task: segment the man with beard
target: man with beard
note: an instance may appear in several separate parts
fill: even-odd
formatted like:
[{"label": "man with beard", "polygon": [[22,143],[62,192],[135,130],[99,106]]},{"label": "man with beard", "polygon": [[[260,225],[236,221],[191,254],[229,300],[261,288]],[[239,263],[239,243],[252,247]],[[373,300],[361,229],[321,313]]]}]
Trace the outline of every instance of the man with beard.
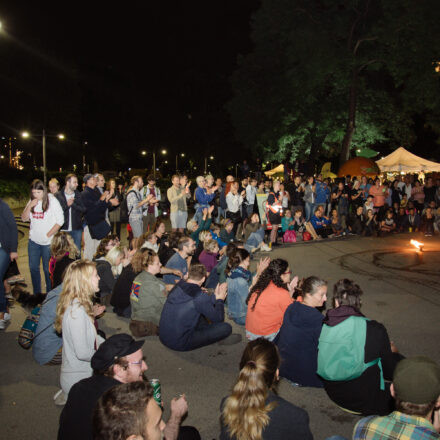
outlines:
[{"label": "man with beard", "polygon": [[[118,334],[112,336],[102,343],[90,361],[94,371],[94,375],[75,384],[70,390],[66,404],[61,414],[58,435],[58,440],[92,440],[92,421],[93,411],[100,397],[111,388],[123,384],[141,381],[145,380],[144,373],[148,368],[144,360],[142,349],[144,341],[136,341],[127,334]],[[173,439],[177,438],[180,422],[188,407],[184,396],[171,401],[171,415],[164,432],[168,431],[168,438]]]},{"label": "man with beard", "polygon": [[[196,247],[195,241],[190,237],[185,236],[179,239],[177,251],[168,261],[166,265],[166,268],[178,270],[182,273],[182,277],[183,279],[188,272],[188,269],[190,265],[191,258],[195,251]],[[179,283],[180,279],[177,275],[167,274],[163,278],[164,284],[174,284]]]}]

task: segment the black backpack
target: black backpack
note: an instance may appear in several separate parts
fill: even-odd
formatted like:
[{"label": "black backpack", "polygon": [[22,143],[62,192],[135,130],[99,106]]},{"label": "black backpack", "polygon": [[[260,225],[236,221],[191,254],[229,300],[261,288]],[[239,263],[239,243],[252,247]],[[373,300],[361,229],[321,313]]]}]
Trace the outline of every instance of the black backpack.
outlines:
[{"label": "black backpack", "polygon": [[135,192],[134,190],[130,190],[126,195],[122,203],[121,202],[120,215],[120,221],[123,223],[128,223],[130,214],[131,214],[131,210],[134,208],[132,208],[129,212],[127,202],[128,196],[131,192]]}]

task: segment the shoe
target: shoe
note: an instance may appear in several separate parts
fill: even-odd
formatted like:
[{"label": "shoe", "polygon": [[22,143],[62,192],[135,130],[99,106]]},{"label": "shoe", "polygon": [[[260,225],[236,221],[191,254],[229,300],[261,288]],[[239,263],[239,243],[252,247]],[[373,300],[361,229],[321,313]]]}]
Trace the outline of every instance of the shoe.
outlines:
[{"label": "shoe", "polygon": [[4,313],[4,318],[2,318],[6,321],[10,321],[11,319],[11,314],[7,312]]},{"label": "shoe", "polygon": [[25,278],[23,276],[17,275],[12,277],[7,280],[7,283],[11,285],[17,283],[21,283],[25,281]]},{"label": "shoe", "polygon": [[261,251],[268,252],[272,251],[271,247],[270,247],[266,244],[263,242],[260,247]]},{"label": "shoe", "polygon": [[67,395],[64,393],[62,389],[60,389],[53,397],[55,405],[59,406],[63,406],[66,404],[67,400]]},{"label": "shoe", "polygon": [[219,345],[233,345],[238,343],[242,341],[242,336],[239,334],[231,334],[226,338],[218,342]]}]

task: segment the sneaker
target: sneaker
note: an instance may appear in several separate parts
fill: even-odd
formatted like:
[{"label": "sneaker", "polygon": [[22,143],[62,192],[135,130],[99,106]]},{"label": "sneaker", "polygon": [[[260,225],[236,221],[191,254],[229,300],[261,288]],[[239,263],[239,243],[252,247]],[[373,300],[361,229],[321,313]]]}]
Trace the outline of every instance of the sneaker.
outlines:
[{"label": "sneaker", "polygon": [[0,330],[2,330],[6,329],[6,328],[10,322],[11,321],[8,321],[4,319],[0,319]]},{"label": "sneaker", "polygon": [[272,251],[272,248],[268,246],[268,245],[263,242],[260,247],[261,251],[268,252]]},{"label": "sneaker", "polygon": [[4,313],[4,318],[2,318],[6,321],[10,321],[11,319],[11,314],[7,312]]},{"label": "sneaker", "polygon": [[64,393],[62,389],[60,389],[53,397],[55,405],[60,406],[64,406],[67,401],[67,395]]},{"label": "sneaker", "polygon": [[239,334],[230,334],[228,337],[218,342],[219,345],[233,345],[238,343],[242,341],[242,336]]},{"label": "sneaker", "polygon": [[23,276],[17,275],[12,277],[7,280],[7,283],[11,285],[17,283],[21,283],[25,281],[25,278]]}]

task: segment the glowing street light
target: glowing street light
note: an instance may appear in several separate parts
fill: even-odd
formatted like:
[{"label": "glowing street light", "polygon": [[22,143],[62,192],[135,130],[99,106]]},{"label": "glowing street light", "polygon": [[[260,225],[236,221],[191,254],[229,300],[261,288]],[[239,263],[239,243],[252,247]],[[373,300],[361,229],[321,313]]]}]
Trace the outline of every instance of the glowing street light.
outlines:
[{"label": "glowing street light", "polygon": [[145,156],[147,153],[145,150],[142,150],[141,153],[141,155]]},{"label": "glowing street light", "polygon": [[164,149],[160,152],[164,155],[168,154],[166,153],[168,152]]},{"label": "glowing street light", "polygon": [[185,157],[185,153],[181,153],[181,157]]},{"label": "glowing street light", "polygon": [[64,140],[65,139],[65,135],[63,134],[58,134],[57,136],[60,140]]},{"label": "glowing street light", "polygon": [[28,138],[29,137],[29,133],[25,131],[26,132],[22,132],[22,134],[21,134],[23,138]]},{"label": "glowing street light", "polygon": [[214,156],[210,156],[210,160],[214,160]]}]

